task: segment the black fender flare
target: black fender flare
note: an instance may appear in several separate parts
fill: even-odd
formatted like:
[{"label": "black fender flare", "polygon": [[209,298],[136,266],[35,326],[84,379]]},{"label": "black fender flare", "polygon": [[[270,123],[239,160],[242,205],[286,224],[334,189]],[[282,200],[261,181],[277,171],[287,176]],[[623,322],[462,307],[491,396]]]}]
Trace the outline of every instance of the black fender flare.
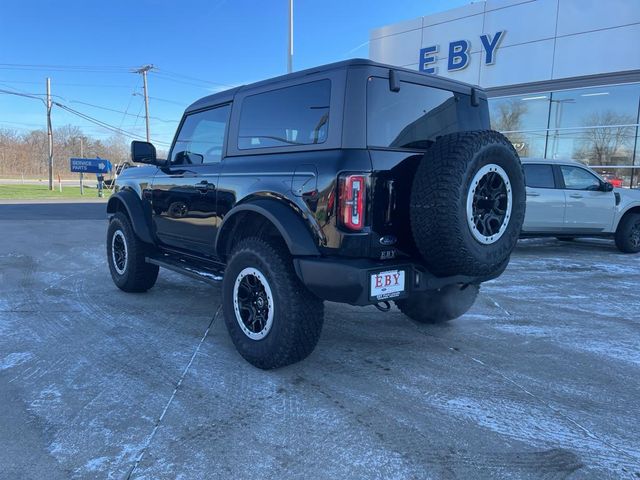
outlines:
[{"label": "black fender flare", "polygon": [[144,243],[154,244],[149,223],[145,214],[141,199],[136,193],[130,190],[122,190],[111,196],[107,204],[107,214],[112,215],[118,211],[118,205],[122,204],[130,219],[134,232]]},{"label": "black fender flare", "polygon": [[310,228],[306,226],[304,221],[294,209],[280,201],[268,199],[259,199],[240,204],[231,209],[225,216],[216,237],[215,251],[218,256],[223,259],[225,252],[221,250],[225,247],[226,240],[225,236],[231,233],[234,217],[241,212],[254,212],[263,216],[273,224],[283,238],[291,254],[295,256],[319,256],[320,254]]}]

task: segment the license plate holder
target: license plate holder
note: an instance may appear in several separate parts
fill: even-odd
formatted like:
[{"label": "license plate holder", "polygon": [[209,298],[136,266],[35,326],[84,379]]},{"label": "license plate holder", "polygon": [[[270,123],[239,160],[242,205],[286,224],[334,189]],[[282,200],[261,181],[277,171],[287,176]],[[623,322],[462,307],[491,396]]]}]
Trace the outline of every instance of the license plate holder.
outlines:
[{"label": "license plate holder", "polygon": [[404,297],[407,295],[406,286],[407,271],[403,269],[393,269],[389,270],[369,273],[369,300],[375,302]]}]

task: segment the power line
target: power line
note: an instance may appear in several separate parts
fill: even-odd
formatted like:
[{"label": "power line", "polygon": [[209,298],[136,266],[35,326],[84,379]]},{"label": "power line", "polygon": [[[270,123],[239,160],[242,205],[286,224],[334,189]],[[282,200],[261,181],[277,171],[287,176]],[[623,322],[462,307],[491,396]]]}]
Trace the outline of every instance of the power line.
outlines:
[{"label": "power line", "polygon": [[[58,102],[53,102],[53,104],[64,110],[88,121],[104,128],[115,133],[132,138],[144,138],[144,136],[123,130],[115,126],[102,121],[83,113],[78,111]],[[156,140],[155,142],[161,144],[170,145],[170,143]]]},{"label": "power line", "polygon": [[[69,107],[61,103],[55,101],[51,101],[52,105],[59,107],[66,111],[115,133],[126,136],[130,138],[144,138],[144,136],[123,130],[115,126],[102,121],[83,113]],[[0,89],[0,93],[3,93],[42,101],[46,106],[47,103],[44,99],[28,94],[2,89]],[[154,141],[159,144],[170,145],[170,142]]]},{"label": "power line", "polygon": [[138,87],[139,82],[137,78],[136,81],[134,85],[132,94],[129,96],[129,100],[127,104],[127,106],[123,114],[122,118],[120,122],[119,128],[122,128],[125,118],[128,113],[130,107],[135,94]]},{"label": "power line", "polygon": [[[125,115],[133,117],[137,117],[137,115],[132,114],[119,110],[82,101],[76,100],[69,100],[65,98],[58,95],[52,95],[50,96],[60,98],[71,103],[76,103],[81,104],[95,108],[116,113],[121,113]],[[0,93],[14,95],[43,101],[45,100],[39,97],[46,96],[46,94],[30,93],[6,90],[4,89],[0,89]],[[148,118],[158,121],[168,123],[179,123],[179,120],[170,120],[152,116]]]},{"label": "power line", "polygon": [[[81,104],[95,108],[107,111],[118,113],[122,113],[124,118],[126,116],[136,117],[136,115],[132,114],[127,111],[118,110],[82,101],[76,100],[70,100],[70,103],[74,103]],[[178,120],[168,120],[153,116],[148,117],[154,120],[163,122],[168,123],[178,123]]]},{"label": "power line", "polygon": [[234,86],[219,83],[215,82],[208,82],[202,81],[202,83],[198,83],[191,81],[176,78],[158,73],[153,74],[157,80],[162,80],[177,83],[182,85],[186,85],[198,88],[212,92],[222,91],[234,88]]},{"label": "power line", "polygon": [[[130,85],[107,84],[89,83],[67,83],[64,82],[60,83],[56,83],[56,86],[72,86],[77,87],[110,88],[125,88],[129,89]],[[42,82],[30,81],[6,80],[2,80],[2,83],[7,84],[23,84],[40,85]]]},{"label": "power line", "polygon": [[16,92],[17,91],[12,91],[8,90],[0,89],[0,93],[8,94],[27,98],[34,99],[44,102],[46,102],[41,98],[32,94]]},{"label": "power line", "polygon": [[234,85],[227,84],[219,82],[212,81],[190,76],[166,70],[167,69],[158,68],[155,72],[156,75],[163,75],[167,77],[175,77],[184,79],[213,85],[222,86],[229,88],[234,88]]},{"label": "power line", "polygon": [[[172,100],[164,99],[162,98],[149,96],[148,98],[151,99],[155,100],[169,103],[174,104],[180,106],[184,108],[186,104],[183,102],[177,102]],[[138,93],[134,93],[134,95],[139,96],[143,96],[142,94]]]},{"label": "power line", "polygon": [[173,82],[184,85],[187,85],[205,90],[209,90],[213,88],[217,88],[210,85],[208,85],[200,84],[188,81],[181,80],[169,77],[156,75],[156,80],[163,80]]},{"label": "power line", "polygon": [[40,70],[51,71],[62,71],[88,73],[103,73],[107,72],[116,73],[128,73],[132,67],[116,66],[67,65],[43,64],[27,64],[5,63],[0,63],[0,69],[5,70],[27,70],[36,71]]}]

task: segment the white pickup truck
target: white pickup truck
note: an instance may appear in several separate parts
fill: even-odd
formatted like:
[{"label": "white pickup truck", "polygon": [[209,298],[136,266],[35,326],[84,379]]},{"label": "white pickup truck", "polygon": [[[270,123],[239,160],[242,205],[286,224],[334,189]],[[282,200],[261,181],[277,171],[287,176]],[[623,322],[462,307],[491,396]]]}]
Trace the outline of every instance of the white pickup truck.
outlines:
[{"label": "white pickup truck", "polygon": [[554,236],[562,240],[571,240],[577,237],[594,237],[603,236],[614,237],[617,248],[626,253],[640,253],[640,190],[615,188],[582,163],[571,160],[560,160],[523,158],[522,162],[525,174],[526,186],[526,213],[521,237]]}]

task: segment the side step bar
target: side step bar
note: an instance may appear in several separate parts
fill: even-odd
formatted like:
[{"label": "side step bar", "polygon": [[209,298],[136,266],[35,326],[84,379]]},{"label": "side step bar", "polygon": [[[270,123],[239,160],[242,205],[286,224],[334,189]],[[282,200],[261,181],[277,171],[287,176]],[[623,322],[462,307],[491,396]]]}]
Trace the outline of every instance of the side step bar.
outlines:
[{"label": "side step bar", "polygon": [[169,255],[164,255],[160,257],[146,257],[146,262],[157,265],[159,266],[204,282],[215,285],[219,284],[223,278],[223,272],[224,271],[203,266],[198,266],[198,267],[190,265],[178,258],[173,257]]}]

